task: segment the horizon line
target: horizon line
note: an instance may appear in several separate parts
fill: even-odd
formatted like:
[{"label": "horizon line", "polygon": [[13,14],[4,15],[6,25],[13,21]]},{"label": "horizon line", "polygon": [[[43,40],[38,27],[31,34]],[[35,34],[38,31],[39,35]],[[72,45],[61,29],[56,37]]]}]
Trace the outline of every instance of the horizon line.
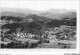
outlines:
[{"label": "horizon line", "polygon": [[5,9],[6,8],[6,10],[9,9],[18,9],[27,10],[25,9],[36,11],[42,11],[53,10],[69,10],[67,11],[73,10],[71,11],[76,11],[76,9],[72,9],[60,8],[51,8],[44,10],[37,10],[29,8],[17,8],[11,7],[13,8],[8,7],[1,7],[1,9]]}]

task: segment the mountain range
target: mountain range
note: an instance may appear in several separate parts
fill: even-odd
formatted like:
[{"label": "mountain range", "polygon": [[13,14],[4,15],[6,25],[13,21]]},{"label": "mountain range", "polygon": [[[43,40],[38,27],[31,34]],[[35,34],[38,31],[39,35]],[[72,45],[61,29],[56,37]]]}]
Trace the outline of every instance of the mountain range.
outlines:
[{"label": "mountain range", "polygon": [[27,8],[27,9],[13,8],[1,8],[1,16],[11,16],[18,17],[16,16],[23,17],[29,16],[34,14],[38,16],[41,16],[53,19],[57,19],[70,18],[75,18],[76,16],[76,11],[75,10],[71,10],[61,9],[51,9],[43,11],[38,11],[30,9]]}]

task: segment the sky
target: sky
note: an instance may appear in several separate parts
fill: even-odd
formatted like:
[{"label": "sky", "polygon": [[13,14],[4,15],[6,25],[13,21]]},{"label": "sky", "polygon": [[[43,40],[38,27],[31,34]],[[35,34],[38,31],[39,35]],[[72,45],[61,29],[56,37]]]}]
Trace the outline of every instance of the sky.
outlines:
[{"label": "sky", "polygon": [[26,9],[27,8],[40,11],[44,10],[53,9],[66,9],[71,10],[72,9],[76,9],[78,4],[78,1],[72,1],[68,0],[64,1],[59,1],[55,0],[57,1],[49,0],[42,0],[44,1],[40,0],[33,0],[35,1],[29,0],[1,0],[1,4],[0,2],[1,6],[2,9],[2,7],[13,8],[21,8]]}]

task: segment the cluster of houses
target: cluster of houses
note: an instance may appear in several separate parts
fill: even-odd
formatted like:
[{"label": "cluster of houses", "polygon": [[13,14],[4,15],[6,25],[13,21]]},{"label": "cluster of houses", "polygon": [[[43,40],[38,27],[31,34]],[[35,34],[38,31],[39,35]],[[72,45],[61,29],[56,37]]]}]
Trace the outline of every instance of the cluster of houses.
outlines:
[{"label": "cluster of houses", "polygon": [[[20,30],[17,31],[17,33],[13,33],[9,35],[12,36],[14,36],[18,38],[36,38],[34,37],[39,38],[40,37],[41,38],[54,39],[58,39],[56,38],[63,39],[61,38],[68,39],[74,39],[72,38],[76,39],[76,28],[75,27],[67,26],[63,25],[63,26],[52,28],[48,29],[50,30],[45,31],[45,34],[41,36],[40,36],[36,34],[28,33],[24,32],[20,32]],[[1,31],[7,32],[5,31],[9,31],[9,29],[5,29],[4,31],[4,29]],[[68,33],[64,32],[64,30],[70,30]]]},{"label": "cluster of houses", "polygon": [[51,28],[47,31],[44,32],[46,32],[48,36],[46,37],[51,38],[56,38],[54,39],[58,38],[61,39],[74,40],[76,39],[76,27],[74,26],[69,26],[63,25],[59,27],[57,27],[53,28],[55,29]]},{"label": "cluster of houses", "polygon": [[[59,39],[63,39],[61,38],[66,39],[74,39],[72,38],[76,39],[76,30],[75,27],[73,28],[70,26],[66,26],[62,25],[64,26],[56,27],[53,29],[52,28],[49,30],[45,31],[45,34],[41,36],[37,35],[38,34],[27,33],[18,31],[15,35],[15,33],[12,35],[14,35],[19,38],[33,38],[37,37],[37,38],[41,37],[42,38],[53,39],[57,39],[58,36]],[[64,32],[64,30],[70,30],[68,33]],[[75,34],[71,34],[74,33],[75,33]]]},{"label": "cluster of houses", "polygon": [[19,32],[15,35],[19,38],[31,38],[35,37],[35,35],[30,33],[25,33]]}]

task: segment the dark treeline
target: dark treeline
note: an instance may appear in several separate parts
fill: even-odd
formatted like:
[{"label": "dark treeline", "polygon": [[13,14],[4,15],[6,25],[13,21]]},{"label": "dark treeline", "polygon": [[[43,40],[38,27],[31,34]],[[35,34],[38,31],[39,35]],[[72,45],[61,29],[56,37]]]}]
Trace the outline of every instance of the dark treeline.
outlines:
[{"label": "dark treeline", "polygon": [[65,19],[61,20],[52,20],[52,21],[47,23],[47,25],[46,23],[47,27],[58,27],[62,25],[71,26],[76,26],[76,18],[74,18],[70,20],[63,20]]},{"label": "dark treeline", "polygon": [[40,42],[36,43],[31,43],[27,42],[23,43],[20,42],[16,43],[18,42],[14,43],[16,42],[10,42],[12,43],[4,44],[2,42],[1,47],[2,48],[36,48],[39,43]]}]

